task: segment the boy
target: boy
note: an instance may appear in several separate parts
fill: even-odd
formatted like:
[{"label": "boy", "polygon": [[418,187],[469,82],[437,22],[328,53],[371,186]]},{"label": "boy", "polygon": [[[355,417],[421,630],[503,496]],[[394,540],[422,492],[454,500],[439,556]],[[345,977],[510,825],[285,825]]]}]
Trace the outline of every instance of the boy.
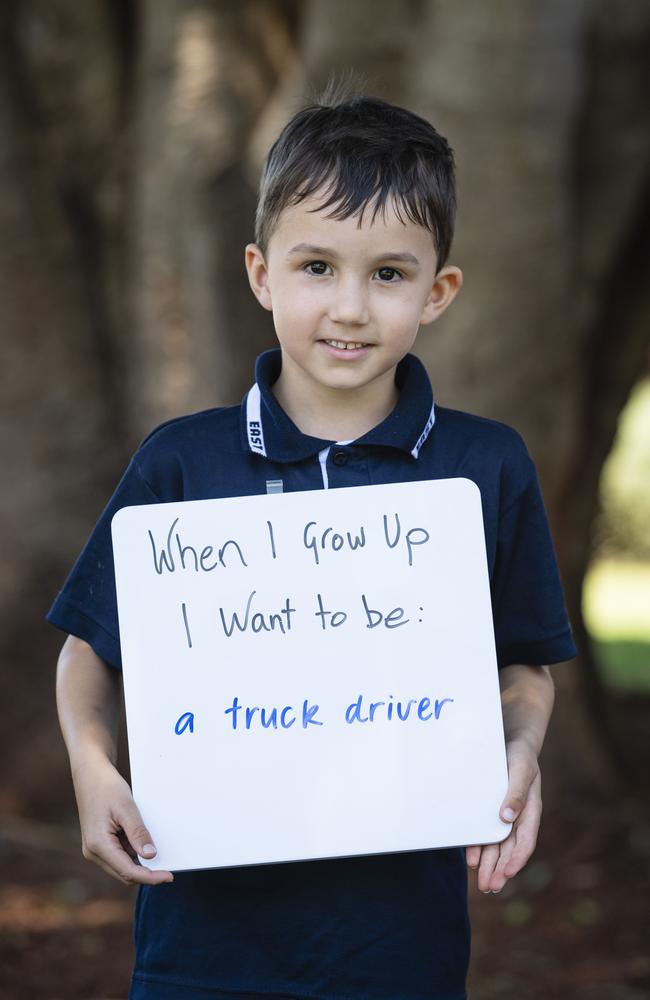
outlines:
[{"label": "boy", "polygon": [[[479,889],[496,893],[525,863],[534,847],[541,811],[538,759],[553,701],[553,685],[546,665],[575,655],[535,468],[518,433],[502,424],[434,405],[427,373],[410,351],[420,325],[431,324],[446,310],[462,286],[461,270],[446,264],[453,232],[455,197],[452,150],[428,123],[411,113],[375,99],[358,97],[304,108],[289,122],[270,152],[263,172],[256,222],[256,243],[246,246],[245,261],[252,290],[264,308],[272,311],[280,347],[258,358],[255,383],[240,407],[221,408],[172,420],[153,432],[140,446],[48,617],[69,634],[58,663],[58,705],[79,807],[84,855],[126,882],[141,884],[135,919],[136,957],[131,998],[284,998],[320,1000],[463,998],[469,951],[465,864],[477,869]],[[156,852],[126,783],[114,768],[120,658],[109,522],[116,509],[132,504],[264,493],[276,479],[289,491],[456,477],[470,477],[481,490],[509,768],[509,789],[500,814],[514,829],[502,844],[443,850],[173,874],[148,871],[135,857],[153,858]]]}]

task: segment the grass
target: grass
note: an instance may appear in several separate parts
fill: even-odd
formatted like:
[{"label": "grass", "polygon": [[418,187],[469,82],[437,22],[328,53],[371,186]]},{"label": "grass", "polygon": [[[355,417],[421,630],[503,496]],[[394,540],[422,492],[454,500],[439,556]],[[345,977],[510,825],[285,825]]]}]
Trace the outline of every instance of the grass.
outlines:
[{"label": "grass", "polygon": [[608,684],[616,689],[650,692],[650,563],[640,563],[608,560],[596,563],[587,574],[583,591],[583,615],[593,643],[595,656]]}]

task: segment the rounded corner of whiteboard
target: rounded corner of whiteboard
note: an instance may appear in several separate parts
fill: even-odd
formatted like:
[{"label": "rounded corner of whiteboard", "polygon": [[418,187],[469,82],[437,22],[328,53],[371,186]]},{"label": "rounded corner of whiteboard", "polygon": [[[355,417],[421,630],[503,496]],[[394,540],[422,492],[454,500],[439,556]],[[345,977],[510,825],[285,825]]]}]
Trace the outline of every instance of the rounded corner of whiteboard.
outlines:
[{"label": "rounded corner of whiteboard", "polygon": [[507,839],[511,832],[513,828],[513,824],[500,821],[499,825],[499,829],[497,830],[495,838],[493,842],[496,843],[501,843]]},{"label": "rounded corner of whiteboard", "polygon": [[459,485],[462,484],[461,488],[465,490],[469,487],[471,492],[478,496],[480,498],[481,496],[480,489],[476,482],[472,480],[467,477],[456,477],[456,481]]},{"label": "rounded corner of whiteboard", "polygon": [[[145,858],[139,855],[138,856],[138,861],[141,866],[152,872],[172,870],[172,869],[167,867],[158,857],[153,858]],[[179,869],[174,869],[176,871]]]},{"label": "rounded corner of whiteboard", "polygon": [[114,535],[115,530],[120,530],[121,520],[135,507],[132,505],[119,508],[111,518],[111,530]]}]

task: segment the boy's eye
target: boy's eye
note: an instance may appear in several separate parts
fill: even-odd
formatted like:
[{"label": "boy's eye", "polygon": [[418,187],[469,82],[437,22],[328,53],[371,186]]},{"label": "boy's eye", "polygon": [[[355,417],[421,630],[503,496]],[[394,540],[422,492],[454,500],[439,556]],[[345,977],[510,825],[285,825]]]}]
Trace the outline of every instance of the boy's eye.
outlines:
[{"label": "boy's eye", "polygon": [[[395,283],[402,278],[402,274],[397,269],[387,266],[379,269],[375,272],[383,283]],[[303,270],[316,276],[321,276],[327,274],[330,265],[323,261],[315,260],[304,265]]]},{"label": "boy's eye", "polygon": [[307,264],[304,269],[310,273],[317,275],[322,275],[326,273],[326,269],[330,266],[323,261],[312,261]]},{"label": "boy's eye", "polygon": [[394,278],[401,279],[401,273],[394,268],[390,267],[382,267],[376,272],[379,276],[381,281],[385,283],[395,283]]}]

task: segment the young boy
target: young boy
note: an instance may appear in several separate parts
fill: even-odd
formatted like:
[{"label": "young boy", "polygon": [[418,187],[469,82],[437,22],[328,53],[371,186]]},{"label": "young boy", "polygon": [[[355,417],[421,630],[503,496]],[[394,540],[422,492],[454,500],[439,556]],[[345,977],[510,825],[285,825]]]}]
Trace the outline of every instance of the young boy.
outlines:
[{"label": "young boy", "polygon": [[[410,351],[420,326],[434,322],[452,302],[463,283],[460,269],[446,264],[456,215],[453,158],[448,144],[423,118],[374,98],[355,97],[305,108],[290,121],[269,153],[262,177],[256,223],[256,243],[246,246],[245,259],[251,288],[262,306],[272,312],[280,347],[258,358],[255,383],[239,407],[220,408],[175,419],[154,430],[139,448],[47,617],[70,634],[60,656],[57,688],[60,719],[69,754],[80,815],[84,856],[125,882],[141,884],[135,919],[136,959],[131,998],[181,1000],[200,997],[323,1000],[463,998],[469,953],[465,864],[477,870],[482,892],[497,892],[525,864],[534,847],[541,811],[538,758],[554,699],[548,664],[575,656],[543,504],[533,464],[518,433],[501,423],[434,405],[428,375]],[[509,788],[500,815],[515,825],[505,842],[496,845],[175,874],[148,870],[135,856],[152,859],[157,853],[128,787],[114,766],[121,663],[110,535],[110,518],[124,505],[266,493],[271,482],[281,480],[285,492],[450,477],[470,477],[481,491],[509,769]]]}]

